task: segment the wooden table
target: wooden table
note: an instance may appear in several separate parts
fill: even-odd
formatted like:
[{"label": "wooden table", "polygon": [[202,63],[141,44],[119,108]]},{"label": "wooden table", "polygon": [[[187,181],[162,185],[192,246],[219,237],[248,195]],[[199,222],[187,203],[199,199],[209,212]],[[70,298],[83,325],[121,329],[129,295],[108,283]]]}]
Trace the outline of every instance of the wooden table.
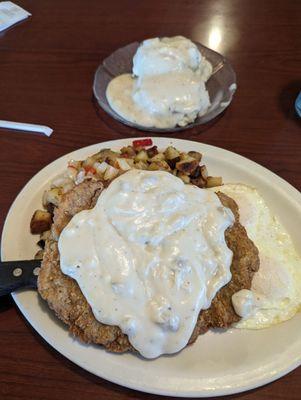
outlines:
[{"label": "wooden table", "polygon": [[[32,13],[32,18],[0,34],[0,119],[47,124],[55,130],[51,138],[3,130],[0,131],[0,174],[1,178],[0,219],[1,229],[11,203],[24,184],[40,169],[61,155],[77,148],[105,140],[141,135],[142,133],[119,124],[93,106],[91,89],[94,71],[103,58],[119,47],[133,41],[156,36],[184,35],[215,49],[228,57],[237,73],[238,89],[233,102],[223,117],[208,127],[190,130],[174,135],[222,147],[238,153],[263,165],[279,175],[297,188],[301,190],[301,141],[300,120],[296,117],[293,105],[296,95],[301,89],[301,40],[300,27],[301,3],[297,1],[254,0],[162,1],[147,0],[141,1],[121,0],[99,1],[62,0],[55,2],[48,0],[19,0],[18,4]],[[101,399],[149,399],[155,396],[128,390],[95,377],[74,365],[52,349],[33,331],[17,309],[11,299],[1,298],[0,316],[0,399]],[[301,369],[299,368],[285,377],[260,389],[230,397],[245,399],[301,399]]]}]

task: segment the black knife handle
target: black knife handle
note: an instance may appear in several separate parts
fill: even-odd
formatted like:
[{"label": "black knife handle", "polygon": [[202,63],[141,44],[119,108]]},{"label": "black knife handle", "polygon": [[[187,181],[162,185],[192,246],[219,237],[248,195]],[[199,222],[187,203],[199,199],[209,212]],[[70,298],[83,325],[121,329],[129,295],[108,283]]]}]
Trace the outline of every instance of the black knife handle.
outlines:
[{"label": "black knife handle", "polygon": [[41,264],[41,260],[30,260],[26,261],[14,261],[0,262],[0,296],[6,295],[18,289],[25,288],[37,288],[37,276],[38,276]]}]

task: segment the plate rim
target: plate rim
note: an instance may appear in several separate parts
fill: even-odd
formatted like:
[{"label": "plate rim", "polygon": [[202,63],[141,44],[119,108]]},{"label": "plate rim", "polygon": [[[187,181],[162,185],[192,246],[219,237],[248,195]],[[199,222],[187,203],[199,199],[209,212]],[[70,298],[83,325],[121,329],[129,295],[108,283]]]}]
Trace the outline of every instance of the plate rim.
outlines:
[{"label": "plate rim", "polygon": [[[76,355],[74,356],[67,351],[62,352],[51,338],[47,336],[34,324],[23,305],[18,298],[18,293],[13,293],[12,297],[23,315],[33,328],[42,336],[44,340],[62,355],[77,365],[93,374],[109,381],[131,389],[143,392],[168,396],[187,397],[204,397],[219,396],[239,393],[265,385],[274,381],[287,374],[296,368],[301,364],[301,354],[289,365],[279,370],[270,373],[255,382],[244,385],[234,386],[217,390],[213,388],[208,389],[185,391],[163,390],[159,388],[153,388],[144,383],[137,385],[137,382],[128,382],[123,380],[122,377],[114,376],[102,371],[97,373],[88,367],[80,364],[80,360],[76,360]],[[191,140],[173,138],[171,137],[161,137],[144,136],[154,141],[165,141],[173,143],[180,146],[186,144],[201,146],[203,147],[205,155],[207,150],[217,150],[222,152],[226,160],[238,161],[243,159],[247,166],[266,172],[276,178],[280,185],[282,193],[289,197],[301,211],[301,193],[292,185],[276,174],[265,167],[241,155],[219,147]],[[39,171],[28,181],[17,195],[10,207],[4,222],[1,238],[1,255],[5,254],[4,246],[5,240],[5,236],[10,219],[16,205],[30,184],[35,179],[46,170],[78,152],[93,151],[96,146],[113,146],[118,147],[125,144],[123,142],[131,142],[136,138],[130,137],[101,142],[79,148],[61,156],[44,167]],[[287,194],[288,187],[291,192],[289,196]],[[138,139],[144,139],[140,135]]]}]

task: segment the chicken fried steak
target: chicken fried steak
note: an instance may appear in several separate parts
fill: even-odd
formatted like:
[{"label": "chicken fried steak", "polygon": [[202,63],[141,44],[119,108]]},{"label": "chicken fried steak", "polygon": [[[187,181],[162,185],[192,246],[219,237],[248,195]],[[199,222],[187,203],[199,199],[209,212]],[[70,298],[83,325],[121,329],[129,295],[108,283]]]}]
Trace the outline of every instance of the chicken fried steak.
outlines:
[{"label": "chicken fried steak", "polygon": [[[103,346],[110,351],[116,352],[135,351],[128,339],[127,335],[123,334],[119,327],[102,324],[96,320],[89,305],[82,293],[76,281],[61,272],[58,248],[58,236],[74,215],[83,210],[93,208],[103,188],[103,184],[99,181],[89,180],[78,185],[64,195],[54,213],[54,217],[50,236],[46,241],[45,251],[38,280],[38,290],[43,299],[47,301],[49,306],[63,322],[67,324],[71,333],[86,343],[95,343]],[[235,202],[224,194],[219,192],[218,196],[223,205],[231,209],[235,217],[235,223],[225,231],[225,236],[228,247],[233,251],[233,258],[231,266],[232,280],[219,291],[213,300],[209,309],[200,312],[196,326],[190,339],[189,344],[193,343],[197,338],[199,334],[205,333],[209,328],[226,328],[240,319],[233,309],[231,299],[233,294],[242,289],[250,289],[253,275],[259,268],[258,250],[248,237],[245,228],[240,226],[238,208]]]}]

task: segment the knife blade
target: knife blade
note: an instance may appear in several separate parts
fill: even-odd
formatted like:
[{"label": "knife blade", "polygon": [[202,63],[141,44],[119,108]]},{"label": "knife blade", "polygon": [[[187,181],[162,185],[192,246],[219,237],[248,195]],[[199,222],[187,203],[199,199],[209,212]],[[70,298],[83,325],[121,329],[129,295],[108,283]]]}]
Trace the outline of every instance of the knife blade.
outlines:
[{"label": "knife blade", "polygon": [[40,270],[41,264],[41,260],[21,260],[19,261],[0,261],[0,296],[9,294],[18,289],[32,288],[37,289],[37,278]]}]

